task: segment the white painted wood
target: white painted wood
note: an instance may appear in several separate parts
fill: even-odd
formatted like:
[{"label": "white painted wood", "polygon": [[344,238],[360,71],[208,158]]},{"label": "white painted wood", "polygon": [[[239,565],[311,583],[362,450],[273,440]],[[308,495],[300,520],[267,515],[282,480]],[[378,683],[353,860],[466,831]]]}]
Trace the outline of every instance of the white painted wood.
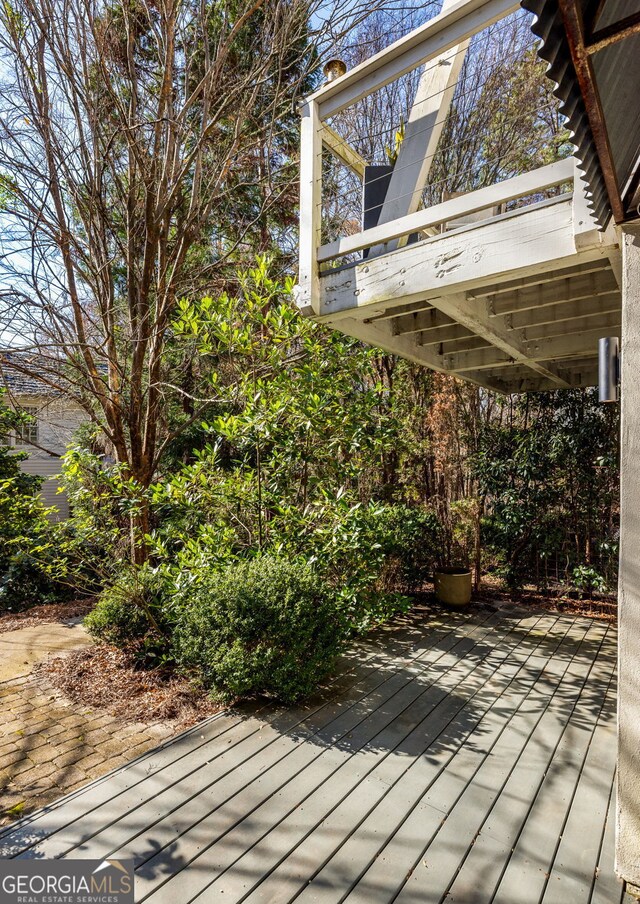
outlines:
[{"label": "white painted wood", "polygon": [[466,328],[457,324],[438,328],[429,329],[421,331],[415,335],[416,344],[421,345],[438,344],[445,341],[464,338],[468,338],[471,334]]},{"label": "white painted wood", "polygon": [[583,300],[596,298],[617,292],[616,281],[610,269],[556,281],[490,297],[490,303],[494,314],[508,314],[530,310],[537,311],[544,307],[568,303],[578,303]]},{"label": "white painted wood", "polygon": [[67,452],[76,431],[86,420],[86,415],[75,402],[58,395],[54,396],[35,393],[23,393],[15,394],[9,390],[8,400],[13,407],[29,409],[35,418],[37,427],[37,441],[40,448],[26,444],[17,443],[15,433],[11,434],[11,443],[16,452],[26,453],[28,457],[19,463],[21,470],[26,473],[44,478],[39,494],[45,506],[50,510],[49,519],[55,521],[66,519],[69,514],[68,497],[62,489],[62,456]]},{"label": "white painted wood", "polygon": [[640,772],[639,768],[640,734],[640,591],[639,569],[640,525],[640,370],[640,224],[622,226],[623,282],[623,309],[621,405],[621,475],[619,602],[619,663],[617,804],[616,871],[629,884],[640,888]]},{"label": "white painted wood", "polygon": [[[593,356],[594,361],[597,357],[598,339],[605,334],[601,328],[593,330],[586,330],[581,333],[531,341],[524,341],[522,345],[524,355],[533,362],[542,362],[581,356]],[[513,356],[497,349],[464,352],[445,356],[444,365],[454,372],[461,373],[511,364],[514,360]],[[611,325],[609,335],[619,335],[619,327]]]},{"label": "white painted wood", "polygon": [[300,166],[299,264],[299,274],[297,292],[297,304],[304,314],[318,314],[320,306],[320,293],[319,270],[317,262],[317,250],[320,244],[321,228],[322,166],[322,149],[321,124],[317,104],[311,100],[302,108]]},{"label": "white painted wood", "polygon": [[515,291],[537,285],[601,271],[609,269],[610,265],[607,257],[601,256],[592,257],[587,260],[580,256],[580,263],[557,269],[550,269],[545,272],[517,278],[504,280],[493,284],[489,283],[470,291],[470,296],[481,297]]},{"label": "white painted wood", "polygon": [[[401,145],[378,221],[378,225],[394,221],[416,211],[420,205],[427,178],[446,119],[469,44],[468,40],[457,45],[424,67],[406,126],[404,139]],[[444,0],[441,12],[446,12],[455,5],[454,0]],[[406,237],[401,237],[399,241],[390,243],[388,250],[406,244]]]},{"label": "white painted wood", "polygon": [[478,336],[470,336],[466,337],[457,337],[453,339],[439,343],[438,350],[440,354],[446,355],[452,352],[477,349],[480,348],[491,348],[492,346],[488,340]]},{"label": "white painted wood", "polygon": [[622,290],[622,255],[620,247],[614,247],[609,250],[608,255],[612,271],[616,280],[618,287]]},{"label": "white painted wood", "polygon": [[558,358],[569,357],[574,357],[582,355],[593,355],[596,359],[598,351],[598,339],[604,335],[620,335],[620,319],[618,315],[616,322],[612,322],[607,328],[607,334],[601,328],[585,330],[576,334],[532,341],[525,343],[527,352],[536,361],[547,361]]},{"label": "white painted wood", "polygon": [[568,181],[573,177],[573,159],[559,161],[493,185],[460,196],[374,227],[352,236],[347,236],[320,247],[317,260],[322,262],[346,255],[370,246],[388,242],[392,240],[484,209],[496,207],[501,204]]},{"label": "white painted wood", "polygon": [[552,269],[606,257],[606,249],[598,248],[577,255],[573,239],[571,201],[566,199],[500,217],[491,222],[476,225],[458,233],[443,235],[358,264],[347,270],[326,273],[322,279],[320,317],[337,324],[341,314],[352,318],[356,309],[362,318],[392,310],[394,305],[429,301],[448,292],[474,289],[486,284],[545,272]]},{"label": "white painted wood", "polygon": [[[490,283],[467,291],[469,297],[479,297],[497,296],[501,294],[565,279],[575,275],[582,275],[609,270],[609,260],[616,249],[607,249],[607,257],[599,257],[590,261],[581,260],[580,265],[545,272],[496,283]],[[431,302],[428,300],[394,306],[370,318],[373,321],[393,318],[406,314],[420,313],[431,308]],[[612,292],[615,287],[612,281]]]},{"label": "white painted wood", "polygon": [[516,330],[509,330],[503,319],[489,316],[488,301],[481,299],[469,299],[463,294],[450,295],[434,300],[434,306],[469,330],[476,336],[481,337],[506,354],[515,361],[520,362],[561,387],[569,384],[551,370],[530,359],[520,333]]},{"label": "white painted wood", "polygon": [[[528,371],[529,376],[514,376],[506,366],[502,371],[502,376],[494,374],[489,371],[470,372],[487,387],[504,394],[515,394],[545,391],[552,391],[558,388],[554,382]],[[597,364],[589,368],[585,368],[575,371],[558,368],[558,372],[568,383],[573,388],[583,388],[597,385],[598,376],[597,371]],[[468,380],[468,374],[465,373],[463,379]]]},{"label": "white painted wood", "polygon": [[321,136],[323,144],[344,164],[362,179],[364,178],[365,167],[367,166],[367,161],[354,149],[328,124],[324,123],[321,126],[322,131]]},{"label": "white painted wood", "polygon": [[[433,370],[443,373],[452,373],[451,369],[446,365],[444,357],[432,348],[419,346],[406,336],[393,336],[390,331],[383,332],[384,324],[376,326],[352,318],[340,320],[340,331],[380,349],[426,366]],[[465,379],[478,385],[491,388],[488,382],[481,377],[477,377],[465,375]]]},{"label": "white painted wood", "polygon": [[397,305],[382,313],[370,318],[372,322],[388,319],[392,319],[405,314],[412,314],[424,312],[432,308],[430,301],[422,301],[418,302],[414,302],[404,305]]},{"label": "white painted wood", "polygon": [[487,27],[519,9],[519,3],[508,0],[463,0],[450,9],[440,14],[365,61],[338,79],[322,87],[309,98],[319,103],[321,118],[327,119],[364,97],[433,59]]},{"label": "white painted wood", "polygon": [[620,310],[621,302],[619,293],[615,292],[597,297],[555,304],[527,310],[507,315],[508,323],[514,328],[523,328],[545,324],[550,324],[592,317]]},{"label": "white painted wood", "polygon": [[[584,296],[574,300],[561,299],[552,304],[541,304],[536,307],[531,304],[524,309],[510,313],[511,307],[505,313],[505,323],[509,329],[519,329],[546,324],[551,324],[597,316],[620,310],[621,302],[620,294],[615,291],[592,297]],[[418,311],[392,318],[394,334],[420,333],[423,343],[440,341],[445,337],[440,335],[444,326],[450,326],[450,318],[446,318],[433,307],[428,310]],[[495,303],[491,298],[489,304],[490,316],[496,316]],[[442,320],[436,320],[438,314]],[[453,334],[445,338],[454,338]]]},{"label": "white painted wood", "polygon": [[395,335],[401,335],[407,333],[413,333],[425,330],[436,329],[453,324],[452,319],[437,308],[432,307],[428,310],[409,314],[393,318],[392,323],[392,333]]},{"label": "white painted wood", "polygon": [[580,333],[585,331],[601,330],[605,336],[608,329],[618,329],[621,321],[621,313],[619,307],[609,313],[600,313],[596,316],[590,317],[580,317],[570,320],[528,327],[522,331],[525,341],[532,341]]}]

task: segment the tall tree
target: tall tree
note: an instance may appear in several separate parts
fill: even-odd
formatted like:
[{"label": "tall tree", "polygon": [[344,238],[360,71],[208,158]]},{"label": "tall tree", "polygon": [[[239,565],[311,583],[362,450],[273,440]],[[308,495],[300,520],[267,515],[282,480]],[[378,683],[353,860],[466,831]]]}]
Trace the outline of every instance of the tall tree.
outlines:
[{"label": "tall tree", "polygon": [[38,348],[40,380],[73,396],[101,429],[131,477],[145,487],[151,482],[169,435],[162,423],[170,384],[163,357],[175,304],[181,296],[219,287],[257,232],[265,242],[265,224],[291,206],[292,98],[307,85],[313,61],[307,34],[309,7],[305,0],[240,0],[201,3],[194,0],[68,0],[15,0],[4,4],[0,13],[3,70],[7,75],[0,112],[0,170],[3,174],[4,270],[2,325]]}]

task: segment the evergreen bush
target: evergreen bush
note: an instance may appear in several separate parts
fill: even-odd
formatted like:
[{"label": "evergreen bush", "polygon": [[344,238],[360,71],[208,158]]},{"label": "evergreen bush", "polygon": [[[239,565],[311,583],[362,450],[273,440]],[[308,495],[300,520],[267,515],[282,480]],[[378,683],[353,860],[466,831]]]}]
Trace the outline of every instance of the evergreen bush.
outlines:
[{"label": "evergreen bush", "polygon": [[206,687],[222,700],[265,694],[289,703],[308,695],[329,672],[337,656],[343,649],[349,635],[348,629],[330,588],[304,563],[273,556],[261,556],[209,574],[175,599],[176,619],[173,638],[176,661],[182,666],[195,671]]}]

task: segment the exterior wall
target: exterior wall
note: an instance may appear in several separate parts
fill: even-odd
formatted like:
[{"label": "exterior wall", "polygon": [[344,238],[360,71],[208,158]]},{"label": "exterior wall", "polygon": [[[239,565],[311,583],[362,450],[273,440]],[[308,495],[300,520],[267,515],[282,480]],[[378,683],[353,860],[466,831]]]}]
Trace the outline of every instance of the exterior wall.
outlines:
[{"label": "exterior wall", "polygon": [[638,377],[640,370],[640,226],[622,227],[623,270],[621,473],[619,607],[619,670],[617,828],[616,868],[619,875],[636,889],[640,889],[640,381]]},{"label": "exterior wall", "polygon": [[[43,449],[39,449],[27,444],[17,444],[14,439],[12,443],[16,451],[28,453],[29,458],[21,463],[21,467],[27,473],[45,477],[41,492],[44,504],[58,509],[56,520],[68,517],[69,511],[68,501],[65,495],[57,492],[60,485],[59,477],[62,467],[61,457],[66,451],[76,429],[87,418],[82,411],[65,400],[51,399],[46,397],[30,396],[15,396],[13,400],[18,407],[37,409],[38,443]],[[49,454],[45,449],[56,454]]]}]

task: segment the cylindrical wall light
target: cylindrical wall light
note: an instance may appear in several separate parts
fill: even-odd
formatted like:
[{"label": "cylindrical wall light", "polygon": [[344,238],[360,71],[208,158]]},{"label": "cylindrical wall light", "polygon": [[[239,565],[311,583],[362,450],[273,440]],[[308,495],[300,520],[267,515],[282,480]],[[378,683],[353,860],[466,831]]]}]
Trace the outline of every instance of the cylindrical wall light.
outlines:
[{"label": "cylindrical wall light", "polygon": [[617,402],[619,398],[619,341],[618,337],[599,338],[599,402]]}]

